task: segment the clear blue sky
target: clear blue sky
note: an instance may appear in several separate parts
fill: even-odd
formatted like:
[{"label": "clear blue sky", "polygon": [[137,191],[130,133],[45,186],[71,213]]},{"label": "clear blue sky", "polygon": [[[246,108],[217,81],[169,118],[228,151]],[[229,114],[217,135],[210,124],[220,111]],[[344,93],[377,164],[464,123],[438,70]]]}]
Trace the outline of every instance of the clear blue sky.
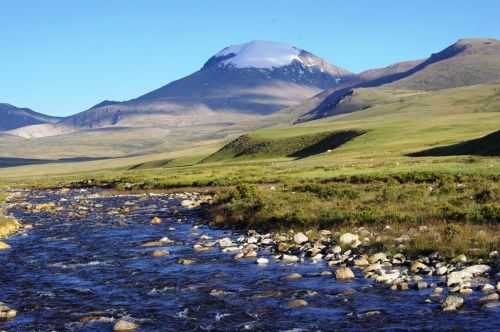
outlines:
[{"label": "clear blue sky", "polygon": [[162,0],[112,0],[16,0],[3,2],[0,6],[0,102],[6,102],[54,115],[67,115],[82,111],[104,99],[121,100],[131,99],[199,69],[209,57],[227,45],[257,39],[280,41],[305,49],[322,57],[334,64],[356,71],[388,65],[397,61],[423,58],[442,49],[462,37],[489,37],[500,38],[500,1],[438,0],[407,1],[397,0],[358,1],[310,0],[241,0]]}]

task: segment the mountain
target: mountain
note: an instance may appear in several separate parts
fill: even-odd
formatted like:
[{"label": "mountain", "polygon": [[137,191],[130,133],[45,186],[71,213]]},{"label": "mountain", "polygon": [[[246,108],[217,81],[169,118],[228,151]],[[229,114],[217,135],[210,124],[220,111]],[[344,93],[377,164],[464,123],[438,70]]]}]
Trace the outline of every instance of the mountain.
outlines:
[{"label": "mountain", "polygon": [[86,111],[62,120],[61,125],[79,128],[99,128],[113,126],[147,126],[160,124],[164,126],[187,126],[211,123],[232,124],[260,115],[270,114],[284,108],[298,104],[327,88],[357,80],[356,76],[348,71],[330,64],[324,60],[304,50],[284,44],[266,41],[253,41],[248,43],[230,46],[225,48],[210,58],[199,71],[132,100],[124,102],[105,102],[97,105]]},{"label": "mountain", "polygon": [[0,131],[6,131],[22,127],[36,124],[53,123],[57,122],[60,118],[53,117],[36,112],[28,108],[19,108],[9,104],[4,103],[0,103]]},{"label": "mountain", "polygon": [[409,90],[430,91],[480,84],[500,82],[500,41],[493,39],[462,39],[440,52],[433,54],[427,59],[423,61],[401,63],[384,68],[365,72],[358,75],[361,81],[346,87],[330,89],[329,93],[320,104],[302,114],[296,122],[303,122],[353,111],[339,106],[342,102],[351,97],[357,88],[367,88],[383,86],[388,88]]},{"label": "mountain", "polygon": [[422,63],[425,60],[414,60],[412,61],[406,61],[400,62],[390,65],[386,67],[367,70],[359,74],[359,77],[364,81],[369,81],[374,80],[396,74],[404,73]]}]

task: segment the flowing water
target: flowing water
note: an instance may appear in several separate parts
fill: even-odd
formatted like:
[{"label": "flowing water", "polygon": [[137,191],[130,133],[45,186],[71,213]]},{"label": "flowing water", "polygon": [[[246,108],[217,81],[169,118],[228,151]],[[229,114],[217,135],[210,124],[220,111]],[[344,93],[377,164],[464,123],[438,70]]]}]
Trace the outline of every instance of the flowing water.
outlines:
[{"label": "flowing water", "polygon": [[[431,290],[394,292],[361,277],[351,282],[337,282],[333,276],[319,275],[328,268],[325,264],[308,262],[289,265],[274,261],[266,266],[258,266],[254,260],[234,261],[234,254],[224,253],[217,247],[207,252],[194,252],[193,247],[203,233],[216,240],[227,236],[237,238],[237,234],[204,226],[200,211],[183,209],[173,196],[163,195],[129,196],[106,196],[81,190],[63,193],[44,191],[30,192],[25,200],[32,203],[58,202],[61,209],[56,212],[38,212],[16,206],[10,211],[25,224],[33,224],[33,229],[9,239],[12,249],[0,252],[0,301],[18,310],[17,319],[0,323],[0,330],[13,331],[111,331],[115,320],[124,317],[139,324],[139,331],[232,331],[245,330],[268,331],[358,331],[369,330],[400,331],[414,330],[455,331],[500,331],[500,311],[484,309],[466,301],[466,307],[457,313],[443,313],[438,303],[424,303]],[[157,240],[165,236],[176,241],[161,248],[170,251],[170,256],[154,257],[150,254],[155,248],[140,246],[146,241]],[[287,304],[292,299],[305,299],[310,305],[300,308],[289,308]],[[294,272],[302,274],[304,279],[289,281],[283,277]],[[196,261],[190,265],[177,264],[178,258],[191,258]],[[151,225],[152,216],[160,216],[164,222],[159,225]],[[271,257],[271,253],[259,252],[259,256]],[[223,290],[225,294],[216,294],[212,290]]]}]

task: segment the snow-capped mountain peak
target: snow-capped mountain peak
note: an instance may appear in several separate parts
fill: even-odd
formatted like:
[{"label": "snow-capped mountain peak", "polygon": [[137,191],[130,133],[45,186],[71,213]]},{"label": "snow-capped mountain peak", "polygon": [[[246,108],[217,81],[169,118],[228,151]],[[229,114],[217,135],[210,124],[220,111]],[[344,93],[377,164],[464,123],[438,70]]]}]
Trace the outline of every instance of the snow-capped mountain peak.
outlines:
[{"label": "snow-capped mountain peak", "polygon": [[[282,43],[269,41],[256,40],[249,42],[230,46],[223,49],[210,58],[205,64],[202,69],[245,70],[253,69],[275,75],[287,76],[287,79],[292,81],[298,79],[304,81],[304,78],[297,78],[308,72],[314,82],[320,76],[324,79],[331,80],[335,84],[341,79],[348,77],[353,77],[352,73],[342,68],[334,66],[317,56],[302,49]],[[321,86],[330,84],[320,84]]]},{"label": "snow-capped mountain peak", "polygon": [[219,64],[226,65],[231,65],[237,68],[255,68],[270,69],[285,66],[290,64],[294,61],[302,62],[299,56],[302,50],[286,44],[267,41],[251,41],[251,42],[229,46],[219,52],[214,56],[217,58],[226,58]]}]

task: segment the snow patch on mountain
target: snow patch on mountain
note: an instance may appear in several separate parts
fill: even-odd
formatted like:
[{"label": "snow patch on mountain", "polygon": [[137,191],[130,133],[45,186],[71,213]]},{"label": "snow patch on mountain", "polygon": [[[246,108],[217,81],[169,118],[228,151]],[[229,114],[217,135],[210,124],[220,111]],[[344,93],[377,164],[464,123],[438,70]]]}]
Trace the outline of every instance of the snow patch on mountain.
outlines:
[{"label": "snow patch on mountain", "polygon": [[295,47],[285,44],[267,41],[253,41],[247,43],[229,46],[225,48],[214,56],[217,57],[226,57],[226,59],[221,62],[224,65],[230,65],[239,68],[253,68],[270,69],[289,65],[294,61],[303,62],[299,56],[301,54],[301,50]]}]

